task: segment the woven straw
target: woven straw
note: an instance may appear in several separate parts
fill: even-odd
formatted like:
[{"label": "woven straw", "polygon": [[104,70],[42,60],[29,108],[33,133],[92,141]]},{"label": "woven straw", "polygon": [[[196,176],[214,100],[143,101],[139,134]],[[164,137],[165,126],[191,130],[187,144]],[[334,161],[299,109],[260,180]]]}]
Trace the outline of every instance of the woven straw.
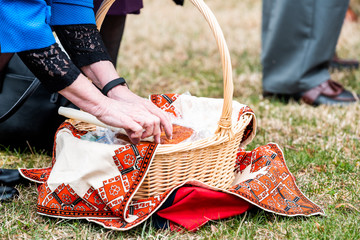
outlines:
[{"label": "woven straw", "polygon": [[[232,111],[233,88],[232,71],[230,56],[222,31],[215,17],[211,11],[202,0],[190,0],[198,9],[205,18],[209,25],[215,37],[221,57],[223,72],[224,99],[222,113],[214,136],[191,142],[187,142],[176,144],[160,144],[157,149],[155,156],[148,172],[143,182],[134,198],[139,199],[150,197],[163,192],[187,180],[194,179],[214,187],[226,189],[231,185],[234,177],[234,169],[236,154],[243,136],[244,131],[252,119],[252,115],[243,115],[237,123],[232,125],[231,115]],[[97,14],[96,22],[99,29],[107,12],[114,0],[104,0]],[[93,130],[95,126],[82,122],[77,122],[72,120],[76,127],[82,130]]]}]

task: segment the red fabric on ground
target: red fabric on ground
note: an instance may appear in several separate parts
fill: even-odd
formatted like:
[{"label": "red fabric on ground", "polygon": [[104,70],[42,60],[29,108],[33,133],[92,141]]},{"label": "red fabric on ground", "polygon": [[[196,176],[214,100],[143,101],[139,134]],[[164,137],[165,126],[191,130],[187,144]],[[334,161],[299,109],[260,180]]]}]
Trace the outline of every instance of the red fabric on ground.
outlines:
[{"label": "red fabric on ground", "polygon": [[228,218],[237,215],[241,214],[250,209],[253,205],[246,201],[236,196],[226,193],[192,186],[190,187],[181,187],[177,192],[173,204],[169,207],[158,211],[157,214],[161,217],[169,220],[173,223],[180,225],[190,231],[195,231],[210,220],[216,220]]}]

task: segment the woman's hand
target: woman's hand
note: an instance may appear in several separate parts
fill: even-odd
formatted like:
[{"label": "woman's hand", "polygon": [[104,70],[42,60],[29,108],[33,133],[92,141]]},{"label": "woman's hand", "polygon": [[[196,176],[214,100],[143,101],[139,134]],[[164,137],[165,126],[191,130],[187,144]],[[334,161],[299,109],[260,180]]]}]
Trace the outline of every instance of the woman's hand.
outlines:
[{"label": "woman's hand", "polygon": [[95,116],[104,123],[113,127],[124,128],[132,142],[136,145],[143,138],[154,136],[155,142],[160,143],[161,128],[163,128],[168,138],[172,139],[172,125],[168,116],[160,109],[148,100],[140,97],[133,93],[125,86],[118,86],[109,91],[108,95],[109,97],[104,96],[82,73],[71,85],[59,92],[61,94],[81,109]]},{"label": "woman's hand", "polygon": [[[108,94],[110,98],[106,98],[101,105],[101,111],[97,112],[95,116],[101,121],[109,125],[117,127],[121,127],[125,129],[131,141],[136,144],[142,139],[153,136],[156,143],[160,143],[161,128],[163,128],[168,138],[172,139],[172,125],[168,116],[160,109],[148,100],[140,97],[131,92],[126,86],[119,86],[110,90]],[[121,122],[121,126],[117,124]]]}]

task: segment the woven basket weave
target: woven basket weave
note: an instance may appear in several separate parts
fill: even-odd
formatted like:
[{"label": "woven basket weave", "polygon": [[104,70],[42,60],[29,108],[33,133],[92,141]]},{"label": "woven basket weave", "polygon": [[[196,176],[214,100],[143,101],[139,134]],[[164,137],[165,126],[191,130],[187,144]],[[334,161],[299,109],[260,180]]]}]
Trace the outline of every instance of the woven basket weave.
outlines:
[{"label": "woven basket weave", "polygon": [[[217,129],[213,137],[203,139],[191,142],[187,142],[176,144],[160,144],[157,149],[155,156],[148,172],[134,199],[143,199],[163,192],[187,180],[194,179],[214,187],[227,189],[232,183],[234,176],[233,172],[235,163],[236,153],[242,139],[245,129],[251,121],[253,117],[252,115],[243,115],[239,121],[233,125],[231,120],[233,91],[232,70],[230,56],[222,31],[215,17],[211,11],[202,0],[190,0],[198,9],[205,18],[209,25],[215,37],[221,57],[223,72],[223,76],[224,98],[222,112]],[[96,19],[99,30],[107,12],[114,0],[105,0],[100,7]],[[84,123],[74,125],[82,130],[91,130],[94,126]]]}]

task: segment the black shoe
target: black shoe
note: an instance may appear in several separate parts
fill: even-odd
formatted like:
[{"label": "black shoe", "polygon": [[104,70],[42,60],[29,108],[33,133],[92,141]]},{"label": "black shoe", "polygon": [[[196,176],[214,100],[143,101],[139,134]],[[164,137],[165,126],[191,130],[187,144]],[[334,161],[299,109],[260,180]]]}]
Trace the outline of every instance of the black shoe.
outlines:
[{"label": "black shoe", "polygon": [[8,201],[10,200],[16,196],[20,195],[19,194],[18,190],[12,187],[6,186],[0,186],[0,202],[4,201]]},{"label": "black shoe", "polygon": [[292,100],[296,101],[299,101],[301,99],[301,95],[300,93],[294,94],[283,94],[277,93],[265,92],[264,90],[263,95],[263,97],[269,99],[277,100],[286,103],[290,103],[288,102]]},{"label": "black shoe", "polygon": [[10,186],[14,186],[20,184],[25,184],[29,183],[29,181],[21,176],[18,170],[14,169],[0,169],[0,185]]},{"label": "black shoe", "polygon": [[351,59],[341,59],[336,56],[334,56],[330,62],[329,66],[330,70],[335,70],[335,69],[339,70],[348,69],[358,69],[359,67],[359,61]]}]

